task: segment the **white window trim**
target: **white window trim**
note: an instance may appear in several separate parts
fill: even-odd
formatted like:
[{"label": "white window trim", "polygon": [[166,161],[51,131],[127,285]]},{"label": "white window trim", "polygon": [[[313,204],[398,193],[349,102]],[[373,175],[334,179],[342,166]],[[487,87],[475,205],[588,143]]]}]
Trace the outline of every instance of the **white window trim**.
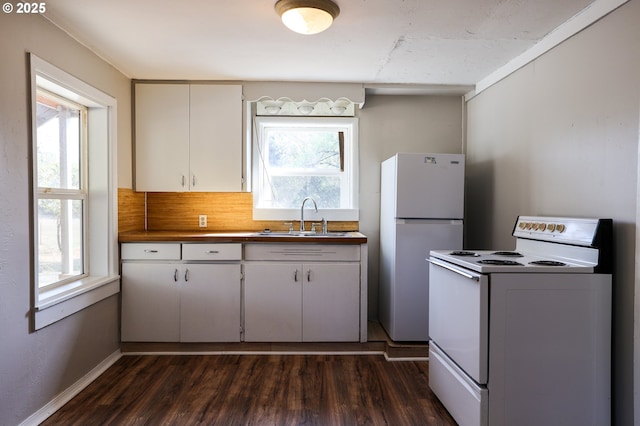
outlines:
[{"label": "white window trim", "polygon": [[[351,117],[304,117],[306,121],[316,123],[323,127],[346,127],[350,131],[352,148],[345,151],[345,163],[349,163],[349,173],[348,177],[352,191],[352,209],[324,209],[319,205],[317,214],[312,210],[306,214],[306,219],[315,220],[323,217],[327,220],[334,221],[359,221],[359,191],[358,178],[359,174],[358,165],[359,150],[358,145],[358,119]],[[258,182],[253,182],[251,186],[253,191],[253,220],[300,220],[300,208],[289,209],[258,208],[258,190],[260,186]],[[258,134],[262,137],[262,128],[272,124],[279,124],[286,120],[295,123],[300,122],[301,117],[267,117],[261,116],[254,119],[254,139],[252,145],[252,171],[249,175],[256,179],[260,177],[260,156],[257,145]]]},{"label": "white window trim", "polygon": [[[32,271],[31,283],[33,294],[33,328],[37,330],[75,313],[95,303],[119,292],[117,218],[117,181],[116,168],[117,100],[30,53],[32,125],[32,133],[35,145],[36,125],[36,85],[40,87],[88,107],[89,172],[88,205],[89,211],[87,227],[89,231],[88,245],[89,275],[65,284],[51,288],[39,289],[36,273]],[[38,235],[32,219],[33,251],[32,256],[36,256]],[[34,210],[37,205],[37,180],[33,179],[33,196]]]}]

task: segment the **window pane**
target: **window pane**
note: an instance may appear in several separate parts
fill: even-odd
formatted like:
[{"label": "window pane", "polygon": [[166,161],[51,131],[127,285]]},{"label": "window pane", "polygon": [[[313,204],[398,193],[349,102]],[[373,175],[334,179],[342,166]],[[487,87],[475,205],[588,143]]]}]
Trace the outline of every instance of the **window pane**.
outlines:
[{"label": "window pane", "polygon": [[82,233],[83,225],[83,200],[39,199],[38,204],[38,279],[39,287],[49,285],[70,277],[83,274],[83,237]]},{"label": "window pane", "polygon": [[273,167],[301,170],[308,169],[340,169],[340,146],[338,132],[332,131],[310,130],[290,130],[270,130],[268,136],[269,165]]},{"label": "window pane", "polygon": [[299,208],[305,197],[310,196],[314,198],[320,208],[340,208],[340,197],[341,181],[338,176],[275,176],[272,181],[275,195],[274,199],[272,200],[271,207],[278,208]]},{"label": "window pane", "polygon": [[80,189],[80,110],[60,103],[53,98],[38,94],[36,108],[37,132],[37,186],[44,188]]}]

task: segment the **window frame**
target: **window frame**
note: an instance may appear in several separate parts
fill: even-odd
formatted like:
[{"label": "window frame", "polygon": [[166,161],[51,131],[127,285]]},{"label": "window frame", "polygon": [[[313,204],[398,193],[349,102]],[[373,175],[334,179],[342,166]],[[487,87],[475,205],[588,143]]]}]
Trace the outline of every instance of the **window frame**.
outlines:
[{"label": "window frame", "polygon": [[345,208],[327,208],[318,204],[318,218],[323,217],[327,220],[336,221],[359,221],[358,191],[358,119],[353,117],[264,116],[256,116],[253,121],[254,125],[252,141],[252,170],[253,220],[299,220],[300,208],[277,208],[260,206],[264,165],[261,153],[261,144],[265,139],[267,129],[276,127],[307,128],[326,128],[344,132],[344,162],[346,186],[350,194],[345,195],[341,193],[341,197],[345,197],[350,205]]},{"label": "window frame", "polygon": [[[30,53],[31,103],[32,196],[31,219],[32,248],[31,253],[33,266],[31,273],[32,302],[31,330],[37,330],[60,320],[119,292],[117,222],[117,181],[116,166],[117,102],[114,98]],[[36,114],[37,88],[41,88],[53,94],[87,107],[87,146],[86,201],[86,213],[85,260],[87,264],[84,275],[40,288],[38,280],[38,216],[37,157],[37,131]]]}]

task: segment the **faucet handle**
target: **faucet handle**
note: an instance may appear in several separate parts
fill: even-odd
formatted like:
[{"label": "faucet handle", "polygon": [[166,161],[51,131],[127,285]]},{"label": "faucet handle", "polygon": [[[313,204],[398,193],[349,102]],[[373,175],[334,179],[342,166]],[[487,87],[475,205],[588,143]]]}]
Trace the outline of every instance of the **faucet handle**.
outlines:
[{"label": "faucet handle", "polygon": [[286,222],[282,224],[289,226],[287,227],[289,227],[288,231],[289,233],[293,233],[294,228],[293,227],[293,222]]},{"label": "faucet handle", "polygon": [[323,216],[322,218],[322,233],[325,234],[328,232],[328,222]]},{"label": "faucet handle", "polygon": [[320,223],[312,222],[311,227],[311,231],[312,233],[316,233],[317,232],[316,230],[316,226],[321,225]]}]

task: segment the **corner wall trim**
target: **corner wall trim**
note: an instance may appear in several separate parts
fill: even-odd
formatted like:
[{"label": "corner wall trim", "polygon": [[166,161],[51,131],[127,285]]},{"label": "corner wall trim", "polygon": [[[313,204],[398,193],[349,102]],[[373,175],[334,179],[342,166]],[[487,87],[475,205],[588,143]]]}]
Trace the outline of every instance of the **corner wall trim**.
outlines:
[{"label": "corner wall trim", "polygon": [[118,349],[85,375],[69,387],[56,396],[48,403],[23,421],[19,426],[37,426],[57,411],[96,379],[118,360],[123,356],[119,348]]},{"label": "corner wall trim", "polygon": [[597,0],[590,5],[559,26],[526,51],[478,82],[474,90],[468,92],[465,96],[465,101],[468,101],[485,90],[565,41],[629,1],[630,0]]}]

